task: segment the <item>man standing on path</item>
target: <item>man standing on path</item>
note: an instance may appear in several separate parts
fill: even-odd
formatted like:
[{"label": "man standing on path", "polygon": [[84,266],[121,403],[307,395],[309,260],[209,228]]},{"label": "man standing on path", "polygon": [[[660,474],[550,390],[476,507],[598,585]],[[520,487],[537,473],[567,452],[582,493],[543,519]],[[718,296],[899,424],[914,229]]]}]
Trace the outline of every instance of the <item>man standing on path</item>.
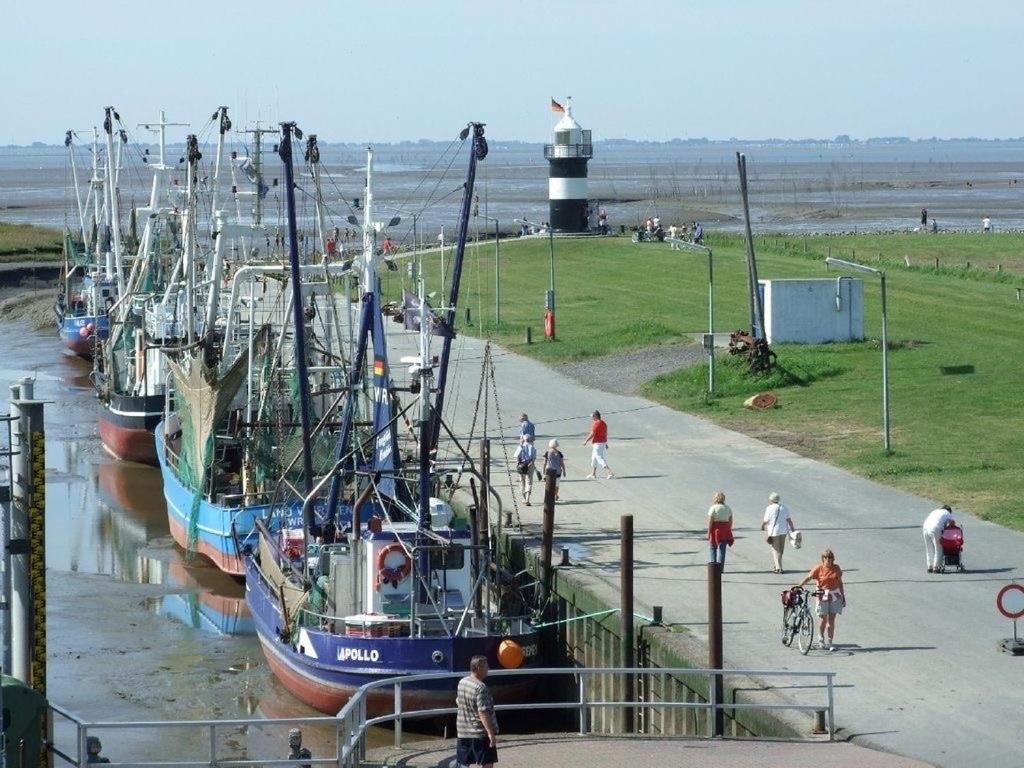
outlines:
[{"label": "man standing on path", "polygon": [[607,480],[615,476],[607,461],[607,445],[608,439],[607,424],[601,417],[600,412],[595,410],[592,415],[591,430],[583,445],[592,444],[591,472],[587,477],[593,480],[596,476],[596,470],[599,466],[607,470]]},{"label": "man standing on path", "polygon": [[526,435],[534,439],[535,439],[535,425],[529,419],[527,413],[522,413],[519,420],[520,422],[520,442]]},{"label": "man standing on path", "polygon": [[456,694],[457,716],[457,764],[461,766],[480,765],[489,768],[497,761],[497,727],[492,696],[484,681],[489,672],[487,657],[478,655],[472,658],[470,664],[470,674],[460,680]]},{"label": "man standing on path", "polygon": [[533,483],[533,478],[536,467],[537,452],[532,435],[524,435],[514,455],[517,466],[516,468],[521,480],[521,490],[526,506],[531,506],[531,498]]},{"label": "man standing on path", "polygon": [[944,569],[944,560],[941,539],[942,533],[947,523],[953,519],[950,505],[944,505],[928,514],[923,524],[923,534],[926,552],[926,565],[928,573],[941,573]]},{"label": "man standing on path", "polygon": [[787,508],[780,503],[780,497],[778,493],[773,492],[769,494],[769,503],[765,511],[761,529],[767,532],[767,541],[771,548],[774,566],[773,572],[779,574],[783,573],[782,560],[786,540],[789,532],[795,530],[794,524]]}]

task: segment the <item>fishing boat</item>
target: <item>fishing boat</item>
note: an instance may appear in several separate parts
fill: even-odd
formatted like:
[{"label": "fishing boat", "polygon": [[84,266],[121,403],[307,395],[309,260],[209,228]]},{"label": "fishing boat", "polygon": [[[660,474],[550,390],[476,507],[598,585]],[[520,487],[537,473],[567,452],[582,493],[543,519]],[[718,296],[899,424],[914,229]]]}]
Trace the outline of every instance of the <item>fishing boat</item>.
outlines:
[{"label": "fishing boat", "polygon": [[[332,352],[341,337],[329,308],[333,304],[334,280],[350,269],[348,264],[309,261],[292,274],[272,250],[260,262],[251,258],[231,272],[229,287],[222,298],[219,287],[223,279],[226,243],[231,240],[270,241],[270,230],[259,224],[231,224],[217,211],[213,254],[207,272],[210,276],[204,316],[194,318],[195,329],[186,329],[182,346],[164,348],[171,394],[155,436],[156,457],[163,474],[169,529],[181,548],[203,555],[228,574],[244,575],[243,555],[254,547],[254,521],[267,515],[275,498],[279,498],[281,481],[290,482],[298,471],[285,459],[301,441],[303,423],[295,421],[295,392],[300,379],[316,378],[319,401],[328,402],[345,377],[344,361]],[[311,371],[296,366],[297,351],[290,316],[298,311],[306,333],[317,334],[317,364]],[[186,247],[185,296],[197,293],[191,281],[193,258]],[[324,465],[331,459],[326,432],[319,438]],[[294,281],[298,297],[283,287]],[[195,300],[186,299],[183,307],[195,306]]]},{"label": "fishing boat", "polygon": [[[92,358],[98,340],[106,339],[109,333],[108,313],[123,290],[122,265],[122,247],[118,206],[117,178],[120,171],[121,143],[117,143],[118,153],[114,152],[114,123],[121,120],[114,107],[107,107],[103,124],[106,138],[105,175],[100,175],[98,138],[94,128],[93,157],[93,173],[86,202],[82,204],[77,181],[77,167],[74,160],[73,132],[69,131],[65,140],[73,173],[80,226],[82,248],[78,249],[68,232],[64,239],[64,261],[57,299],[54,306],[59,336],[66,347],[79,356]],[[92,233],[87,230],[85,214],[91,201],[93,212]],[[94,261],[85,257],[90,245],[94,248]],[[119,139],[125,139],[125,132],[118,130]]]},{"label": "fishing boat", "polygon": [[[449,465],[438,451],[444,400],[476,165],[488,152],[482,124],[472,123],[460,134],[463,140],[472,135],[467,181],[464,187],[450,297],[441,317],[428,307],[421,280],[418,298],[405,308],[415,330],[418,354],[401,359],[410,366],[408,385],[399,387],[389,365],[378,267],[382,260],[373,238],[383,227],[373,221],[372,152],[368,153],[363,229],[360,319],[331,471],[317,477],[311,472],[311,441],[303,444],[302,504],[274,505],[269,514],[257,521],[258,545],[246,560],[246,595],[265,656],[273,673],[297,698],[323,712],[334,713],[364,683],[394,676],[467,669],[472,656],[485,654],[496,668],[536,665],[538,636],[522,601],[509,600],[510,584],[502,581],[487,523],[457,515],[441,494],[447,472],[473,473],[487,493],[492,490],[464,451]],[[419,709],[451,705],[455,682],[410,683],[403,691],[404,706]],[[527,697],[534,684],[528,679],[501,678],[491,684],[498,701]],[[279,146],[291,197],[291,127],[284,126]],[[367,699],[370,712],[392,711],[394,692],[380,689]],[[289,200],[291,266],[297,270],[294,207]],[[357,422],[364,382],[371,421]],[[294,332],[302,365],[303,324],[297,314]],[[311,396],[298,376],[300,408],[306,410]],[[442,338],[442,351],[436,358],[430,351],[431,340]]]},{"label": "fishing boat", "polygon": [[[189,217],[179,213],[176,206],[162,201],[169,187],[170,172],[175,168],[165,162],[167,126],[182,124],[168,122],[162,110],[158,122],[142,126],[157,133],[159,154],[156,163],[147,163],[153,172],[149,205],[134,211],[145,223],[125,289],[105,317],[110,328],[106,339],[98,341],[93,380],[103,407],[98,420],[99,434],[105,449],[118,459],[156,465],[157,461],[153,433],[165,410],[167,370],[161,350],[165,347],[185,343],[185,314],[194,311],[185,306],[173,277],[181,271],[180,262],[184,255],[183,231],[188,238]],[[189,183],[186,195],[191,197],[195,192]],[[190,141],[186,151],[196,151]]]}]

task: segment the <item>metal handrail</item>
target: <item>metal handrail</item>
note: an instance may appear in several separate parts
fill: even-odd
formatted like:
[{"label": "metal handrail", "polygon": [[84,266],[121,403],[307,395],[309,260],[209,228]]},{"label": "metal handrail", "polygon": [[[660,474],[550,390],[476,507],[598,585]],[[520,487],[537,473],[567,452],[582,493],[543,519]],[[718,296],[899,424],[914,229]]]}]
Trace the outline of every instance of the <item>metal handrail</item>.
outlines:
[{"label": "metal handrail", "polygon": [[[365,757],[367,728],[390,723],[394,729],[394,745],[402,747],[404,720],[456,714],[456,707],[408,711],[404,705],[404,691],[411,685],[422,681],[455,680],[465,676],[464,671],[397,676],[369,682],[358,689],[336,716],[254,719],[143,721],[125,722],[89,722],[54,704],[49,705],[50,715],[60,715],[76,727],[76,755],[70,755],[49,743],[50,752],[75,768],[84,764],[86,739],[90,731],[120,729],[200,728],[208,731],[209,754],[206,759],[180,762],[151,761],[111,762],[110,766],[160,766],[164,768],[219,768],[261,765],[270,766],[335,765],[339,768],[360,768]],[[828,739],[833,740],[835,733],[834,708],[835,672],[734,669],[591,667],[493,670],[489,677],[542,676],[571,676],[576,679],[577,695],[565,701],[496,705],[496,711],[575,709],[579,714],[579,736],[592,734],[589,715],[591,709],[685,709],[706,710],[709,727],[713,728],[714,716],[719,711],[782,710],[824,713]],[[232,759],[218,756],[217,729],[245,727],[295,726],[304,724],[333,725],[335,732],[335,756],[295,760],[271,758]],[[599,675],[707,677],[709,701],[591,700],[589,679]],[[824,680],[826,702],[819,704],[778,703],[770,704],[715,702],[715,677],[792,678],[816,678]],[[370,717],[366,711],[370,692],[393,687],[394,705],[392,712]]]}]

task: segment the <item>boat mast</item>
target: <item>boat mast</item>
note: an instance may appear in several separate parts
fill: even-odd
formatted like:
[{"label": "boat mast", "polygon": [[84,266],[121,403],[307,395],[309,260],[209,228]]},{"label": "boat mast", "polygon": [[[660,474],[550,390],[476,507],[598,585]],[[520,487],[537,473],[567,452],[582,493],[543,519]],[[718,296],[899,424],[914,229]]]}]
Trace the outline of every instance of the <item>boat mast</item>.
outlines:
[{"label": "boat mast", "polygon": [[[305,325],[299,257],[297,222],[294,187],[294,175],[292,151],[292,135],[301,140],[302,132],[294,122],[281,123],[281,133],[279,153],[284,165],[289,241],[290,278],[292,294],[294,348],[296,372],[300,399],[300,414],[302,434],[304,483],[303,488],[304,496],[309,496],[313,486],[313,473],[310,441],[311,429],[310,399],[305,340]],[[312,524],[312,511],[310,507],[304,515],[304,531],[307,542]]]},{"label": "boat mast", "polygon": [[84,213],[80,191],[76,164],[75,159],[73,140],[73,130],[67,130],[65,140],[65,145],[67,149],[72,172],[72,177],[75,190],[76,201],[81,233],[82,233],[83,245],[87,244]]},{"label": "boat mast", "polygon": [[195,339],[195,257],[194,253],[195,247],[193,234],[195,227],[196,208],[195,199],[195,189],[197,177],[197,165],[202,156],[199,151],[197,137],[191,134],[186,137],[186,207],[183,217],[183,253],[186,302],[185,300],[186,343],[191,344]]},{"label": "boat mast", "polygon": [[220,171],[223,155],[225,135],[232,125],[227,113],[228,107],[220,106],[211,118],[217,120],[219,116],[217,145],[211,192],[211,212],[210,216],[211,232],[214,232],[214,223],[217,213],[218,195],[220,183]]},{"label": "boat mast", "polygon": [[105,109],[104,129],[106,134],[107,160],[107,208],[106,217],[107,223],[111,230],[113,246],[114,269],[119,295],[124,293],[124,280],[122,264],[121,242],[119,224],[119,216],[114,164],[113,125],[113,120],[119,120],[119,116],[114,107],[108,105]]},{"label": "boat mast", "polygon": [[93,217],[92,236],[97,268],[101,257],[100,242],[100,224],[101,220],[100,207],[100,194],[103,187],[103,181],[99,174],[99,154],[98,131],[94,125],[93,130],[94,136],[92,154],[92,177],[90,183],[90,194],[93,198]]},{"label": "boat mast", "polygon": [[440,433],[451,347],[454,336],[456,310],[468,230],[469,217],[474,188],[477,162],[485,158],[488,151],[487,143],[484,137],[484,123],[469,123],[460,136],[464,140],[472,131],[472,144],[464,192],[459,219],[450,290],[445,319],[446,329],[439,363],[437,381],[437,393],[434,406],[433,421],[431,432],[431,447],[436,449]]}]

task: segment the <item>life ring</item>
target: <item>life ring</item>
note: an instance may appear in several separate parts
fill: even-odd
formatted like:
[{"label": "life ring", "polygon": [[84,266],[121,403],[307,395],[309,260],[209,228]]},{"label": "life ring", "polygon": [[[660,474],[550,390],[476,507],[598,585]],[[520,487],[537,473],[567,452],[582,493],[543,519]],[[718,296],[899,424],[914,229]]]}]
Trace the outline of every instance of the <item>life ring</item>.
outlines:
[{"label": "life ring", "polygon": [[[384,583],[389,583],[394,587],[408,578],[412,570],[412,561],[403,545],[399,542],[393,542],[380,550],[376,559],[377,568],[376,589],[379,591]],[[390,554],[398,552],[402,557],[402,563],[397,566],[391,566],[386,562]]]}]

